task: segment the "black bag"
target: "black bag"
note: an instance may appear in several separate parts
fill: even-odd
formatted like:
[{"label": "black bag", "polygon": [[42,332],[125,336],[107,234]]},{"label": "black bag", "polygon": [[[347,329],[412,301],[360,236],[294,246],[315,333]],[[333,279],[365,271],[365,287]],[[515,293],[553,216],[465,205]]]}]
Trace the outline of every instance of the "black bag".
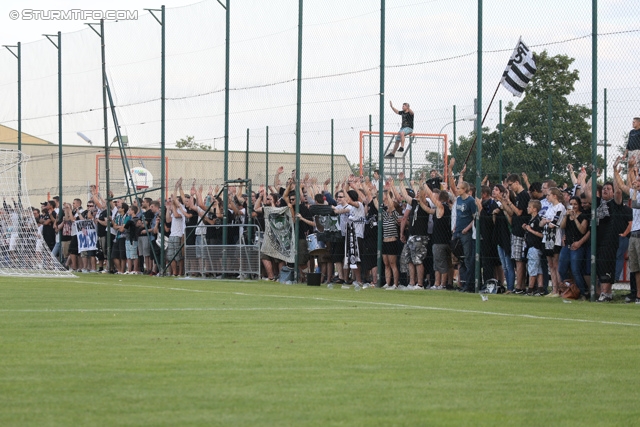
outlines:
[{"label": "black bag", "polygon": [[451,240],[450,244],[450,248],[453,255],[459,260],[463,259],[464,257],[464,252],[462,243],[460,238],[456,237]]}]

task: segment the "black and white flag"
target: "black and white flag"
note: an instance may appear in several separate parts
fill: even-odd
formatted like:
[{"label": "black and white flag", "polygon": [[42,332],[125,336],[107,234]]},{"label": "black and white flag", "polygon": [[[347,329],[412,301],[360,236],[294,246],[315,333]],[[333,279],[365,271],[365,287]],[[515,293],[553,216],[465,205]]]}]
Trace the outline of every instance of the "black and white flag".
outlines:
[{"label": "black and white flag", "polygon": [[265,229],[264,239],[261,248],[261,252],[271,257],[290,263],[294,263],[296,254],[295,249],[295,222],[288,207],[264,207]]},{"label": "black and white flag", "polygon": [[513,52],[501,80],[501,84],[515,96],[521,97],[530,80],[537,70],[533,53],[524,43],[520,37],[518,43]]}]

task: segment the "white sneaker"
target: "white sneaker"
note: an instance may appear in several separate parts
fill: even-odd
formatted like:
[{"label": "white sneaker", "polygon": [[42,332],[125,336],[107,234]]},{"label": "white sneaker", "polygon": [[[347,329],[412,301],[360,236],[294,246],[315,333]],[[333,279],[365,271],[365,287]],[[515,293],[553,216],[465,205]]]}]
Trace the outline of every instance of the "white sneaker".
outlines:
[{"label": "white sneaker", "polygon": [[389,290],[396,290],[397,288],[398,287],[394,285],[388,286],[390,285],[385,285],[386,288],[384,289]]},{"label": "white sneaker", "polygon": [[415,290],[415,286],[410,284],[410,286],[409,284],[406,288],[406,290]]},{"label": "white sneaker", "polygon": [[355,281],[353,282],[354,288],[355,289],[353,290],[358,291],[362,289],[362,287],[359,282]]},{"label": "white sneaker", "polygon": [[385,289],[389,289],[391,286],[389,284],[385,284],[382,288]]},{"label": "white sneaker", "polygon": [[425,289],[421,286],[417,285],[415,285],[413,289],[413,290],[420,291]]},{"label": "white sneaker", "polygon": [[440,285],[436,287],[435,290],[443,290],[444,288],[444,286]]},{"label": "white sneaker", "polygon": [[366,289],[374,287],[375,286],[369,283],[364,283],[362,286],[363,289]]},{"label": "white sneaker", "polygon": [[350,285],[346,284],[344,284],[340,287],[343,289],[349,289],[351,288]]}]

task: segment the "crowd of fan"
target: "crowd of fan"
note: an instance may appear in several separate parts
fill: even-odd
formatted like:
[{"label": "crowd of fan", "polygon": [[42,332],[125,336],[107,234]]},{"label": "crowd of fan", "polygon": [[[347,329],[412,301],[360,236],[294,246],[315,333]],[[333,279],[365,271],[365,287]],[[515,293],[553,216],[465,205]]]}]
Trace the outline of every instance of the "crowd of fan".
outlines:
[{"label": "crowd of fan", "polygon": [[[475,186],[464,181],[465,167],[454,177],[454,158],[442,174],[435,170],[418,181],[407,181],[402,174],[384,179],[383,199],[378,201],[378,171],[371,179],[351,175],[341,180],[330,190],[330,180],[320,183],[307,175],[296,186],[295,173],[284,183],[280,181],[284,168],[278,168],[272,185],[263,185],[249,197],[242,186],[229,186],[227,222],[238,226],[228,228],[228,244],[247,243],[245,223],[252,223],[265,230],[264,207],[288,207],[299,222],[298,262],[300,278],[316,270],[321,272],[321,282],[357,288],[373,286],[378,280],[378,226],[383,228],[382,256],[384,289],[475,291],[476,239],[480,239],[481,288],[491,282],[506,285],[506,294],[558,297],[566,280],[573,280],[580,291],[580,299],[588,300],[591,269],[591,184],[584,167],[577,174],[568,166],[572,185],[559,188],[553,180],[529,183],[526,174],[509,174],[503,182],[491,183],[485,178],[478,199]],[[186,194],[179,179],[166,203],[166,212],[162,215],[160,201],[147,198],[134,200],[130,207],[124,199],[107,202],[94,186],[85,210],[78,198],[59,209],[56,198],[33,210],[45,241],[56,256],[62,255],[69,269],[85,272],[107,272],[107,257],[113,260],[113,272],[121,274],[158,274],[153,251],[159,252],[158,238],[160,227],[165,227],[167,274],[177,276],[184,275],[184,246],[222,245],[223,202],[218,188],[206,192],[194,183]],[[639,201],[640,178],[633,160],[629,161],[626,181],[621,177],[620,158],[614,166],[614,181],[599,185],[595,196],[597,224],[596,268],[598,279],[597,302],[612,301],[612,284],[620,278],[628,246],[632,289],[625,301],[640,303],[635,283],[640,273],[640,211]],[[325,242],[327,250],[316,256],[310,256],[306,239],[317,232],[315,217],[339,216],[340,234]],[[95,221],[99,243],[97,251],[79,252],[74,222],[81,219]],[[277,257],[261,254],[262,277],[275,281],[286,262]],[[623,203],[623,194],[630,195],[632,208]],[[107,226],[114,240],[107,245]],[[480,226],[476,229],[477,214]]]}]

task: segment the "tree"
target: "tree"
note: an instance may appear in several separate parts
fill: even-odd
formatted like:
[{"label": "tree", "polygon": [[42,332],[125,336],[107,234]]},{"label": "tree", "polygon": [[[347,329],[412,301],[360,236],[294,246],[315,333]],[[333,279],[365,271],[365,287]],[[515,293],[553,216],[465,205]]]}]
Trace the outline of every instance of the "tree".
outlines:
[{"label": "tree", "polygon": [[211,150],[211,145],[203,144],[196,142],[194,136],[188,136],[185,138],[183,138],[176,141],[176,147],[180,149],[184,148],[188,149],[205,150]]},{"label": "tree", "polygon": [[[536,57],[537,70],[526,90],[524,99],[516,105],[511,102],[505,107],[506,113],[503,126],[502,165],[503,174],[527,172],[530,182],[551,178],[560,183],[568,181],[567,166],[570,162],[576,169],[583,165],[591,164],[591,127],[587,120],[591,115],[591,109],[582,105],[570,104],[566,97],[574,91],[574,84],[579,78],[578,70],[569,70],[574,59],[564,55],[550,56],[544,51]],[[489,132],[489,128],[483,128],[482,165],[482,173],[496,179],[499,171],[499,130]],[[548,110],[549,97],[551,97],[552,117],[552,140],[551,173],[549,177]],[[458,151],[461,157],[468,153],[475,135],[474,131],[467,137],[461,137]],[[467,164],[467,177],[475,176],[476,155],[474,150]],[[604,164],[601,158],[597,158],[599,167]],[[458,158],[461,163],[465,158]]]}]

